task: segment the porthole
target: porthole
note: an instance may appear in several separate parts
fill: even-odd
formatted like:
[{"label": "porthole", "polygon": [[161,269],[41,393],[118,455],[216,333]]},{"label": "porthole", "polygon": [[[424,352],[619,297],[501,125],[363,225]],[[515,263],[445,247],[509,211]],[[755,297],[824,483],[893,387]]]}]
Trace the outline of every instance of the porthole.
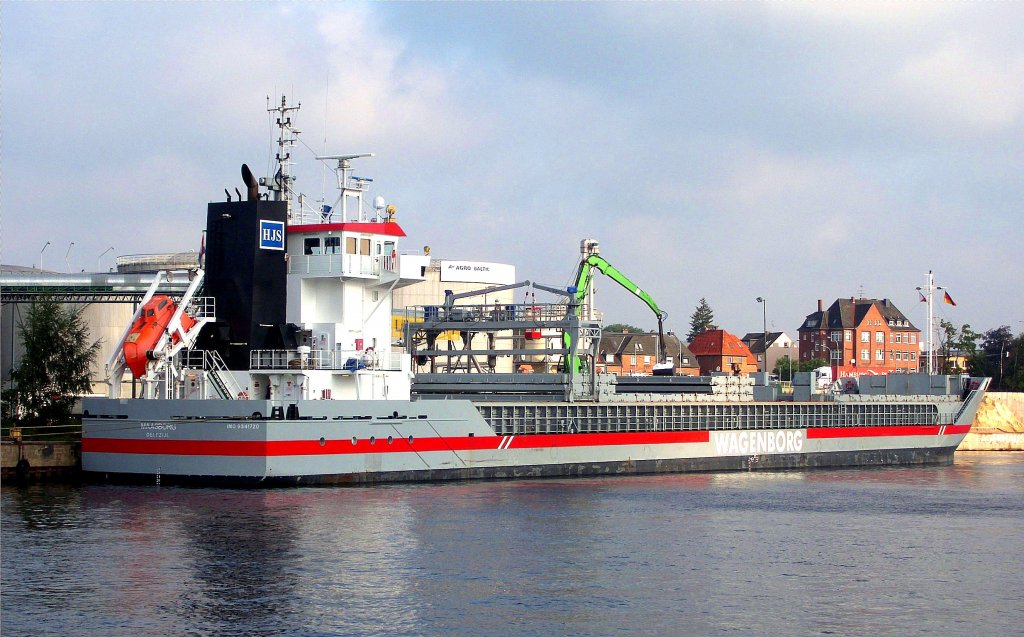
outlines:
[{"label": "porthole", "polygon": [[319,443],[321,447],[325,446],[326,442],[325,438],[323,437],[322,436],[319,440]]},{"label": "porthole", "polygon": [[411,445],[413,444],[414,438],[411,434],[408,438],[408,444]]},{"label": "porthole", "polygon": [[373,436],[372,435],[369,439],[369,443],[370,445],[374,445],[375,443],[375,437]]},{"label": "porthole", "polygon": [[356,437],[352,437],[351,441],[353,446],[357,445],[357,439]]},{"label": "porthole", "polygon": [[387,441],[389,445],[393,444],[393,436],[388,436],[388,437]]}]

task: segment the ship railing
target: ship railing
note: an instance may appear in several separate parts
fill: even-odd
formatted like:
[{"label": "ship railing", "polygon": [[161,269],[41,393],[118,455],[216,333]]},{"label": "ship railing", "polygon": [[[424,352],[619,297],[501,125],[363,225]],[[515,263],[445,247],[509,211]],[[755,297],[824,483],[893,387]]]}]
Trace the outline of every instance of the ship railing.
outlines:
[{"label": "ship railing", "polygon": [[415,306],[407,308],[405,314],[407,322],[485,322],[532,322],[565,321],[568,309],[565,304],[548,304],[538,303],[510,304],[497,302],[488,304],[460,304],[449,307],[442,305]]},{"label": "ship railing", "polygon": [[287,270],[288,274],[304,274],[342,276],[365,276],[369,277],[378,276],[383,272],[397,272],[399,256],[381,255],[374,256],[337,253],[326,253],[328,254],[289,255]]},{"label": "ship railing", "polygon": [[498,435],[542,434],[547,433],[603,433],[657,431],[689,431],[704,430],[717,431],[865,427],[891,427],[953,424],[956,414],[938,410],[934,404],[867,404],[854,407],[832,403],[804,404],[783,403],[767,404],[743,404],[702,403],[670,405],[618,405],[614,404],[579,406],[573,411],[564,405],[481,404],[477,407]]},{"label": "ship railing", "polygon": [[242,396],[243,392],[217,351],[213,350],[191,349],[184,349],[175,355],[174,359],[175,367],[179,369],[195,369],[204,371],[207,375],[207,379],[217,393],[219,398],[232,399]]},{"label": "ship railing", "polygon": [[378,354],[370,350],[311,350],[307,352],[296,349],[263,349],[250,352],[250,368],[254,370],[326,370],[354,372],[365,369],[392,371],[401,369],[401,354],[394,352]]},{"label": "ship railing", "polygon": [[216,319],[216,308],[215,297],[193,297],[186,307],[185,311],[191,316],[196,319]]}]

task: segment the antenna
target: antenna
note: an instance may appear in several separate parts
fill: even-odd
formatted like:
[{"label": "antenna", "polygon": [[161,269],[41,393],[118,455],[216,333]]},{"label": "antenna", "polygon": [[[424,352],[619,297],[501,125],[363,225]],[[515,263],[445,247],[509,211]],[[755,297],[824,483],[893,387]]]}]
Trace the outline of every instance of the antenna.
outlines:
[{"label": "antenna", "polygon": [[363,153],[361,154],[340,154],[315,156],[316,160],[322,161],[337,160],[337,166],[333,169],[337,178],[337,187],[341,192],[339,198],[341,208],[342,222],[348,222],[348,197],[356,197],[356,215],[359,221],[365,221],[362,206],[362,195],[366,188],[366,183],[373,180],[351,176],[351,160],[365,158],[374,157],[374,153]]}]

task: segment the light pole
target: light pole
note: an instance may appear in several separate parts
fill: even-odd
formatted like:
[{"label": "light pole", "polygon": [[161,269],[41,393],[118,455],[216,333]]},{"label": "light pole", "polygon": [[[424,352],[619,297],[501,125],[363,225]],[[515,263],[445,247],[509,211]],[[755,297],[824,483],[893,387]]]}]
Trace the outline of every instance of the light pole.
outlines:
[{"label": "light pole", "polygon": [[70,273],[69,257],[72,247],[76,244],[73,240],[69,245],[66,254],[65,258],[66,266],[66,271]]},{"label": "light pole", "polygon": [[766,318],[766,299],[760,296],[755,300],[762,305],[763,315],[763,331],[762,335],[763,349],[763,372],[767,374],[767,366],[768,362],[767,357],[767,351],[768,345],[767,341]]},{"label": "light pole", "polygon": [[787,357],[789,364],[789,376],[788,380],[792,383],[792,377],[793,371],[792,367],[793,363],[792,358],[792,344],[791,342],[787,344]]},{"label": "light pole", "polygon": [[114,246],[111,246],[100,254],[97,258],[97,262],[96,271],[100,273],[100,261],[103,256],[108,253],[114,250]]},{"label": "light pole", "polygon": [[48,246],[50,245],[50,241],[46,241],[46,242],[40,251],[39,266],[40,271],[44,270],[43,269],[43,264],[42,260],[43,256],[43,253]]}]

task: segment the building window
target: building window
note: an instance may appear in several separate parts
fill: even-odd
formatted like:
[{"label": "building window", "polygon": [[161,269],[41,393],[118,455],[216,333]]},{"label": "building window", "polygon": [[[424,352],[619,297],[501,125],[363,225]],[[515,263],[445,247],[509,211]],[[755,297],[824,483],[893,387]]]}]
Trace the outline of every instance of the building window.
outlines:
[{"label": "building window", "polygon": [[895,332],[895,342],[898,343],[902,343],[902,333],[897,332],[896,334]]},{"label": "building window", "polygon": [[880,349],[876,349],[876,360],[879,361],[884,361],[884,350]]},{"label": "building window", "polygon": [[916,361],[916,353],[914,352],[910,352],[910,360],[912,361]]},{"label": "building window", "polygon": [[870,341],[870,332],[866,331],[865,331],[861,333],[861,342],[864,343],[869,343]]},{"label": "building window", "polygon": [[650,363],[650,356],[646,356],[646,354],[643,358],[644,365],[649,365]]},{"label": "building window", "polygon": [[868,349],[862,349],[861,352],[861,359],[865,361],[869,361],[870,359],[870,353]]},{"label": "building window", "polygon": [[845,340],[847,341],[851,341],[852,339],[852,331],[850,330],[846,330],[845,333]]},{"label": "building window", "polygon": [[910,342],[911,344],[915,344],[916,342],[916,335],[912,333],[910,335]]},{"label": "building window", "polygon": [[630,358],[630,366],[635,368],[637,359],[636,355],[631,355]]},{"label": "building window", "polygon": [[842,337],[842,333],[839,331],[833,331],[831,334],[831,340],[834,342],[840,342]]},{"label": "building window", "polygon": [[880,331],[875,333],[875,342],[877,343],[884,344],[885,342],[885,333]]}]

